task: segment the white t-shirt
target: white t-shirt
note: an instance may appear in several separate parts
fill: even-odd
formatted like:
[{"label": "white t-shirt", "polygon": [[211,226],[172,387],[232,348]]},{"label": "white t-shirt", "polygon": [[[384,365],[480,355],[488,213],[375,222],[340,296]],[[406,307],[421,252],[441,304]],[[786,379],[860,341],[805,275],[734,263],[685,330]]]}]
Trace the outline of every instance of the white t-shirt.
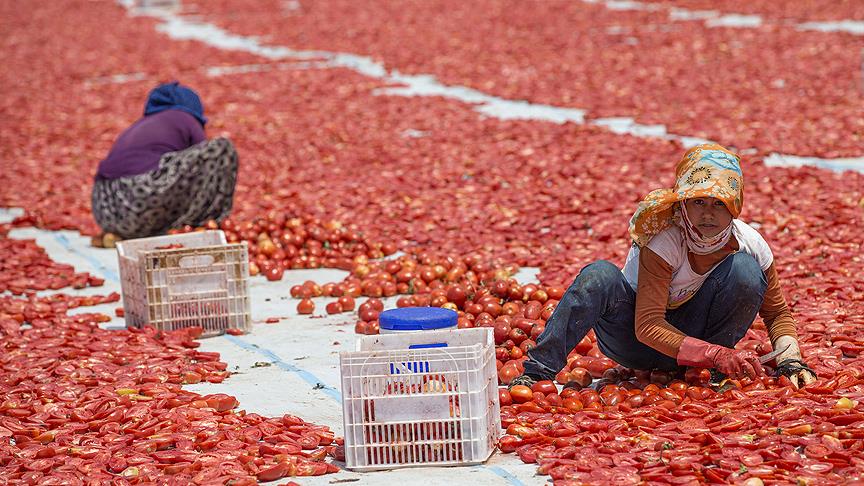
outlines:
[{"label": "white t-shirt", "polygon": [[[671,309],[682,305],[696,293],[710,274],[720,263],[716,265],[702,276],[693,271],[687,258],[688,248],[686,244],[683,230],[678,225],[673,225],[653,237],[646,246],[656,253],[673,268],[672,279],[670,286],[667,307]],[[770,247],[758,231],[740,220],[732,219],[732,232],[739,245],[739,251],[753,256],[764,272],[772,265],[773,257]],[[637,290],[640,249],[634,244],[629,251],[623,271],[625,278],[634,290]]]}]

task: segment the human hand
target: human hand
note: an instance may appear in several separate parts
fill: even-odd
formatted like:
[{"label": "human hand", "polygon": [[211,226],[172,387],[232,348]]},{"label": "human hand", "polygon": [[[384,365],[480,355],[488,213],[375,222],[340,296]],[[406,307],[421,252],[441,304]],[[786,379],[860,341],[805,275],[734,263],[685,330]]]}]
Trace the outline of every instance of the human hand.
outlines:
[{"label": "human hand", "polygon": [[815,374],[807,370],[803,370],[794,374],[790,377],[790,381],[797,387],[804,386],[814,383],[817,379]]},{"label": "human hand", "polygon": [[780,336],[773,345],[774,349],[786,349],[781,355],[776,358],[777,368],[778,373],[788,376],[795,387],[805,386],[814,383],[818,377],[807,366],[803,361],[797,339],[791,336]]},{"label": "human hand", "polygon": [[764,375],[764,371],[757,355],[752,351],[732,349],[717,345],[710,345],[707,355],[711,358],[713,366],[719,371],[731,378],[739,379],[744,377],[755,378],[761,375]]},{"label": "human hand", "polygon": [[697,366],[707,368],[714,368],[732,378],[739,378],[746,377],[755,378],[765,373],[757,355],[753,351],[738,350],[707,342],[691,337],[686,337],[680,347],[676,359],[679,364],[685,366]]}]

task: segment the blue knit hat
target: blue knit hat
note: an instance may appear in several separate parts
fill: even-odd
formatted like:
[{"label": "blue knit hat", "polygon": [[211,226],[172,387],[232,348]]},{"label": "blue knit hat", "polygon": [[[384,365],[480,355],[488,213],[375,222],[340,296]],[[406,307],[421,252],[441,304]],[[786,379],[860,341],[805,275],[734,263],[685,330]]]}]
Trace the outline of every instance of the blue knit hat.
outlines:
[{"label": "blue knit hat", "polygon": [[195,117],[204,126],[207,122],[207,118],[204,117],[204,110],[199,96],[191,89],[181,85],[176,81],[161,85],[151,91],[148,97],[144,112],[145,116],[149,115],[170,109],[175,109],[187,112]]}]

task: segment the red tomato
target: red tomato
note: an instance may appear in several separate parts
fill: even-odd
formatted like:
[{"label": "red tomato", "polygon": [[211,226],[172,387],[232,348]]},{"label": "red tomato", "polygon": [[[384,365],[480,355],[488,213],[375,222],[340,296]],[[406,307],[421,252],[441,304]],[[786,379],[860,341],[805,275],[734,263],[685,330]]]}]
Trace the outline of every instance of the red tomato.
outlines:
[{"label": "red tomato", "polygon": [[510,393],[506,388],[499,388],[498,393],[499,391],[499,401],[501,406],[506,406],[512,404],[512,401]]},{"label": "red tomato", "polygon": [[583,404],[595,403],[599,403],[601,400],[599,394],[595,390],[589,389],[584,389],[579,392]]},{"label": "red tomato", "polygon": [[537,289],[530,297],[530,300],[539,302],[541,304],[546,302],[548,298],[548,296],[547,292],[541,289]]},{"label": "red tomato", "polygon": [[500,344],[504,342],[507,338],[511,330],[511,327],[509,323],[501,321],[496,321],[494,325],[493,331],[494,339],[496,344]]},{"label": "red tomato", "polygon": [[530,301],[525,307],[523,311],[523,316],[527,319],[531,320],[535,320],[539,319],[542,311],[542,306],[539,302],[535,301]]},{"label": "red tomato", "polygon": [[335,301],[328,303],[325,307],[326,312],[329,314],[337,314],[342,312],[343,310],[341,305],[339,301]]},{"label": "red tomato", "polygon": [[297,310],[298,314],[311,314],[314,312],[315,306],[314,302],[308,298],[304,298],[299,302],[297,306]]},{"label": "red tomato", "polygon": [[515,365],[508,362],[498,371],[499,382],[506,385],[510,384],[512,380],[521,374]]},{"label": "red tomato", "polygon": [[291,297],[296,298],[300,298],[301,296],[301,292],[303,288],[301,285],[295,285],[290,288],[290,293]]},{"label": "red tomato", "polygon": [[533,393],[530,387],[522,385],[517,385],[510,388],[509,392],[513,402],[519,404],[531,401],[533,397]]},{"label": "red tomato", "polygon": [[446,297],[449,302],[453,302],[459,308],[464,308],[467,299],[467,295],[464,288],[459,284],[449,286],[446,292]]},{"label": "red tomato", "polygon": [[579,411],[583,409],[583,405],[581,400],[576,397],[569,397],[563,399],[562,406],[567,409],[573,411]]},{"label": "red tomato", "polygon": [[363,308],[362,304],[358,312],[359,319],[369,322],[373,321],[377,319],[379,315],[379,311],[378,311],[373,308],[369,307]]},{"label": "red tomato", "polygon": [[554,382],[550,380],[544,380],[534,383],[531,387],[532,392],[539,392],[545,394],[553,393],[557,393],[558,390]]},{"label": "red tomato", "polygon": [[572,380],[572,376],[571,376],[570,372],[566,371],[567,370],[562,370],[556,375],[555,380],[557,383],[563,385],[567,383]]},{"label": "red tomato", "polygon": [[552,286],[554,287],[547,287],[546,291],[550,299],[560,300],[563,297],[565,289],[561,287]]},{"label": "red tomato", "polygon": [[287,462],[280,462],[275,465],[263,468],[257,474],[257,480],[264,482],[277,480],[287,475],[291,465]]},{"label": "red tomato", "polygon": [[604,357],[594,359],[591,363],[588,364],[587,369],[591,376],[595,378],[601,378],[606,371],[615,367],[616,363],[612,360]]},{"label": "red tomato", "polygon": [[680,402],[682,398],[680,395],[673,390],[669,388],[662,388],[658,394],[662,399],[666,400],[670,400],[676,403]]},{"label": "red tomato", "polygon": [[281,266],[273,266],[265,271],[264,274],[268,281],[277,281],[282,279],[284,271]]},{"label": "red tomato", "polygon": [[221,412],[232,409],[239,405],[239,403],[235,397],[220,393],[216,394],[207,395],[201,398],[206,403],[208,407],[216,409],[216,411]]},{"label": "red tomato", "polygon": [[591,339],[586,335],[574,348],[577,353],[581,355],[584,355],[592,349],[593,343]]},{"label": "red tomato", "polygon": [[699,385],[707,383],[711,380],[711,372],[704,368],[687,368],[687,371],[684,372],[684,380],[688,383],[696,385]]},{"label": "red tomato", "polygon": [[338,300],[338,304],[339,303],[343,311],[352,311],[355,307],[355,303],[354,299],[350,296],[346,295],[342,295]]},{"label": "red tomato", "polygon": [[356,334],[362,334],[364,335],[368,333],[368,324],[367,322],[362,320],[358,320],[355,324],[355,326],[354,330]]},{"label": "red tomato", "polygon": [[644,398],[642,394],[636,394],[630,396],[626,399],[626,403],[631,407],[635,409],[641,407],[644,403]]},{"label": "red tomato", "polygon": [[525,332],[518,328],[513,328],[508,335],[509,339],[513,340],[518,346],[520,343],[528,338],[528,336]]}]

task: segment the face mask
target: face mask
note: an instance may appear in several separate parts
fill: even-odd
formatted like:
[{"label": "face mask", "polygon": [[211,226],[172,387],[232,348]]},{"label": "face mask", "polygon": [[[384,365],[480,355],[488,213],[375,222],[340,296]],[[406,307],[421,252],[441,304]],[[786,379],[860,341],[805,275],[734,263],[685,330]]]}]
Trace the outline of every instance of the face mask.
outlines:
[{"label": "face mask", "polygon": [[677,218],[680,226],[684,229],[686,242],[690,251],[696,254],[703,255],[712,253],[717,251],[724,247],[728,242],[731,236],[732,225],[731,223],[718,234],[712,237],[703,237],[692,223],[687,214],[685,202],[681,201],[678,205],[681,217]]}]

